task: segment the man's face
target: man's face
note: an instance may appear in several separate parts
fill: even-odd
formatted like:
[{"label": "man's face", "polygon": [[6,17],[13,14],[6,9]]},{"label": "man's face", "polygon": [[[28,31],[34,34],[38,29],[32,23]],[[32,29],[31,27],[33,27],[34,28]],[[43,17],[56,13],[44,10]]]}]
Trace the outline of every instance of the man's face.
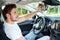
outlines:
[{"label": "man's face", "polygon": [[18,18],[18,14],[16,8],[13,8],[11,11],[10,15],[10,19],[13,21],[16,21]]}]

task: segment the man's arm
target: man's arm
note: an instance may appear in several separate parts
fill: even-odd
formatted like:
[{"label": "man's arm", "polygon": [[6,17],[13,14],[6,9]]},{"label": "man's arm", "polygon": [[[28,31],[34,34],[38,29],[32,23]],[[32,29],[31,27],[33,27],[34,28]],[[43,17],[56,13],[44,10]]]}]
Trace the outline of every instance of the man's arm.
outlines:
[{"label": "man's arm", "polygon": [[28,15],[21,17],[18,18],[17,22],[22,22],[26,20],[27,20],[32,17],[37,13],[38,13],[38,11],[34,11],[34,12],[28,14]]},{"label": "man's arm", "polygon": [[15,39],[17,40],[24,40],[24,38],[20,37],[20,38]]},{"label": "man's arm", "polygon": [[32,17],[36,14],[41,11],[41,9],[38,4],[38,7],[36,11],[32,12],[29,14],[25,16],[21,17],[18,18],[17,22],[22,22]]}]

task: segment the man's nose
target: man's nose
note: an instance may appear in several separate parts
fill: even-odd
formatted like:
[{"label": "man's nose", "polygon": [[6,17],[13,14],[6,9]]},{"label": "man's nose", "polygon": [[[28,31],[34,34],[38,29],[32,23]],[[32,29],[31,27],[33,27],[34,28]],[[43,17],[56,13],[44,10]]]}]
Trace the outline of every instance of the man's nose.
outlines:
[{"label": "man's nose", "polygon": [[19,16],[17,12],[16,14],[17,18]]},{"label": "man's nose", "polygon": [[16,11],[17,16],[18,15],[18,11]]},{"label": "man's nose", "polygon": [[18,17],[18,12],[16,14]]}]

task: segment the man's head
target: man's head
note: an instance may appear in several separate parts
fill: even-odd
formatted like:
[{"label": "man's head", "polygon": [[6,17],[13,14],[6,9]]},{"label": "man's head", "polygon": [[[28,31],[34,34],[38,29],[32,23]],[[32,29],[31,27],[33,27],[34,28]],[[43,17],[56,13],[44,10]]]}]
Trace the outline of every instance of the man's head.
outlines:
[{"label": "man's head", "polygon": [[7,4],[4,9],[3,12],[3,16],[5,20],[10,19],[11,21],[15,21],[18,17],[18,12],[17,14],[16,5],[14,4]]},{"label": "man's head", "polygon": [[38,4],[38,5],[41,9],[41,11],[45,11],[45,5],[41,4]]}]

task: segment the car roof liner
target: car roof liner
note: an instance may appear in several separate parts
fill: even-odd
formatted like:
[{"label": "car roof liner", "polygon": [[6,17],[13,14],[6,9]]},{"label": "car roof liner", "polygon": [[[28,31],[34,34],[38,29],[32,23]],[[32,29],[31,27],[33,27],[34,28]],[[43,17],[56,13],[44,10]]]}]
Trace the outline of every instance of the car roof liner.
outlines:
[{"label": "car roof liner", "polygon": [[4,0],[0,0],[0,7],[5,4],[5,1]]}]

